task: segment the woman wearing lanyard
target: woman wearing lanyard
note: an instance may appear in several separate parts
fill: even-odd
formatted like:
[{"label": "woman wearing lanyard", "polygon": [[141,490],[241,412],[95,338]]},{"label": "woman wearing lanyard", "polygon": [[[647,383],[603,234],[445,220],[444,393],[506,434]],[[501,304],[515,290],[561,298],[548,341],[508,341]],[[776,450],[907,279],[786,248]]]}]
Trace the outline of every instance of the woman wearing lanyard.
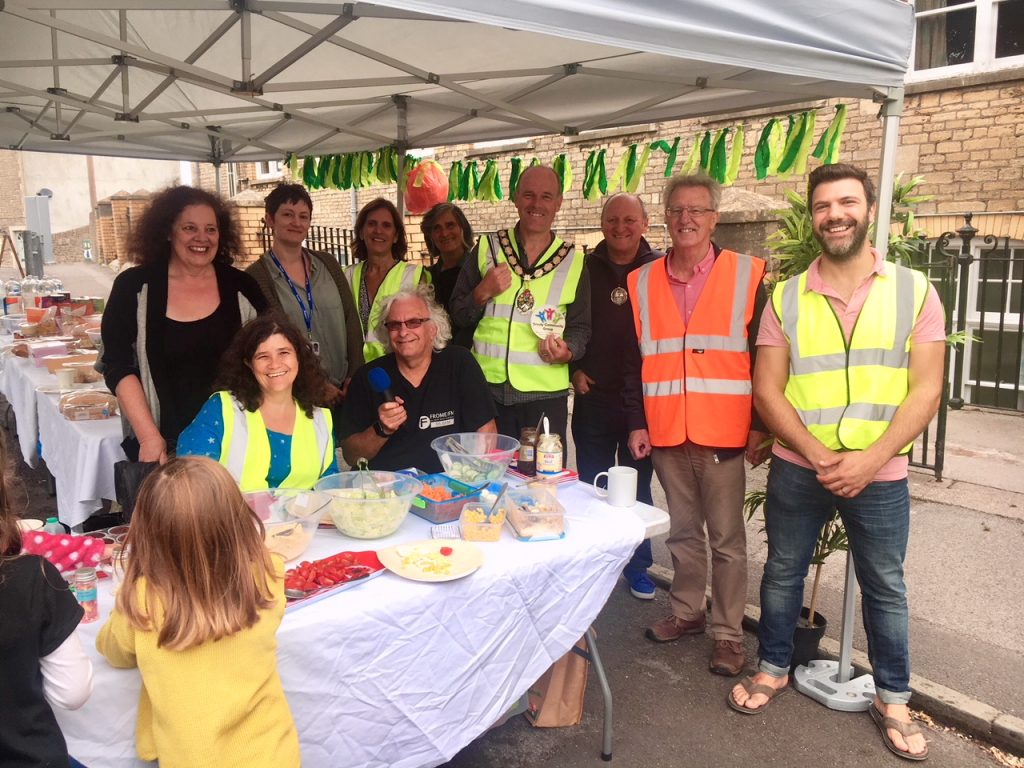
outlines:
[{"label": "woman wearing lanyard", "polygon": [[280,184],[265,198],[266,224],[271,233],[271,249],[246,270],[256,279],[272,307],[282,312],[301,330],[305,331],[331,383],[323,401],[335,405],[342,397],[352,375],[363,363],[362,334],[354,299],[336,258],[332,255],[308,250],[302,246],[311,225],[312,201],[307,191],[299,184]]},{"label": "woman wearing lanyard", "polygon": [[355,223],[356,244],[353,251],[358,263],[345,268],[344,273],[355,297],[364,336],[363,355],[367,363],[384,355],[387,351],[377,332],[385,299],[403,289],[413,289],[419,282],[430,283],[429,273],[422,267],[404,261],[408,248],[406,232],[400,215],[394,204],[382,197],[368,203],[360,210]]}]

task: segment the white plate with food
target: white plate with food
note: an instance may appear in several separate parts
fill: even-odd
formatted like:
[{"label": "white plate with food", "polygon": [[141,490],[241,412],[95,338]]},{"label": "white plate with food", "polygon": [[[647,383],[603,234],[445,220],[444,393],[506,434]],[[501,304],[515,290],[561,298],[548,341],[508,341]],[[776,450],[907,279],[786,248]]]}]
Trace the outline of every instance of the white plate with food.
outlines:
[{"label": "white plate with food", "polygon": [[393,546],[377,552],[378,558],[387,569],[404,578],[416,581],[431,582],[443,582],[462,578],[476,571],[483,564],[483,552],[472,543],[459,540],[426,540]]}]

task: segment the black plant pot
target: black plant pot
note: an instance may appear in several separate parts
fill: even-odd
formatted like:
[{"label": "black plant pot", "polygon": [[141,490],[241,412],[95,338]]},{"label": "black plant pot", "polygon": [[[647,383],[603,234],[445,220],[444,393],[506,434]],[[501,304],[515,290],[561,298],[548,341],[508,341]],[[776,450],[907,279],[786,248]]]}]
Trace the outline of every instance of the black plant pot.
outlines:
[{"label": "black plant pot", "polygon": [[791,673],[799,666],[806,666],[809,662],[818,658],[818,647],[821,639],[824,635],[827,627],[827,621],[820,613],[815,612],[814,626],[807,626],[806,621],[810,612],[807,607],[803,607],[800,614],[802,621],[798,623],[793,636],[794,645],[791,663]]}]

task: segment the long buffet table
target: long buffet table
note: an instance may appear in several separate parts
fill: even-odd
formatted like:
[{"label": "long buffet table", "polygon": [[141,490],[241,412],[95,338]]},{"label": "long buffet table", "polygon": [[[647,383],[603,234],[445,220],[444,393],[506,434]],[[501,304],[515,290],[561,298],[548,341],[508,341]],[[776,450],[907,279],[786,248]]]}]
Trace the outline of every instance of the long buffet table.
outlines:
[{"label": "long buffet table", "polygon": [[[668,514],[644,504],[617,510],[596,497],[591,485],[578,484],[558,489],[567,512],[567,535],[563,540],[529,543],[516,541],[506,529],[500,542],[476,544],[484,551],[484,564],[474,574],[446,583],[411,582],[389,572],[323,599],[290,607],[278,634],[278,666],[301,740],[303,767],[343,768],[347,766],[414,768],[443,764],[500,718],[539,676],[583,635],[603,607],[625,564],[642,538],[668,531]],[[137,670],[114,670],[95,652],[95,638],[113,603],[112,587],[106,581],[100,590],[100,621],[78,628],[95,666],[95,690],[89,702],[77,712],[56,711],[71,754],[87,765],[108,768],[146,764],[135,757],[134,732],[140,680]],[[393,537],[368,543],[349,539],[332,530],[321,529],[302,559],[318,559],[339,551],[377,548],[429,538],[431,525],[411,514]]]},{"label": "long buffet table", "polygon": [[126,458],[120,444],[123,438],[120,419],[115,418],[93,421],[69,421],[60,414],[58,407],[59,395],[40,392],[38,388],[53,389],[57,381],[55,376],[27,359],[7,354],[3,367],[2,390],[14,410],[22,456],[30,467],[38,464],[37,446],[42,445],[42,456],[55,481],[59,519],[69,527],[79,526],[101,507],[102,499],[114,499],[113,464]]}]

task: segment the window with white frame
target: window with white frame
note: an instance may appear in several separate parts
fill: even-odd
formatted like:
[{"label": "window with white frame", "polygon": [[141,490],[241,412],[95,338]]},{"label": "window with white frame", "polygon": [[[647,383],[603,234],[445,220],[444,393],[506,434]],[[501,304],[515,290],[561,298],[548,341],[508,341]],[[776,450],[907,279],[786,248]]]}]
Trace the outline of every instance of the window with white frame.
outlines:
[{"label": "window with white frame", "polygon": [[256,163],[256,173],[257,179],[280,178],[283,174],[283,164],[279,161],[260,161]]},{"label": "window with white frame", "polygon": [[916,80],[989,71],[1010,66],[1024,66],[1024,0],[915,0],[915,35],[912,79]]}]

